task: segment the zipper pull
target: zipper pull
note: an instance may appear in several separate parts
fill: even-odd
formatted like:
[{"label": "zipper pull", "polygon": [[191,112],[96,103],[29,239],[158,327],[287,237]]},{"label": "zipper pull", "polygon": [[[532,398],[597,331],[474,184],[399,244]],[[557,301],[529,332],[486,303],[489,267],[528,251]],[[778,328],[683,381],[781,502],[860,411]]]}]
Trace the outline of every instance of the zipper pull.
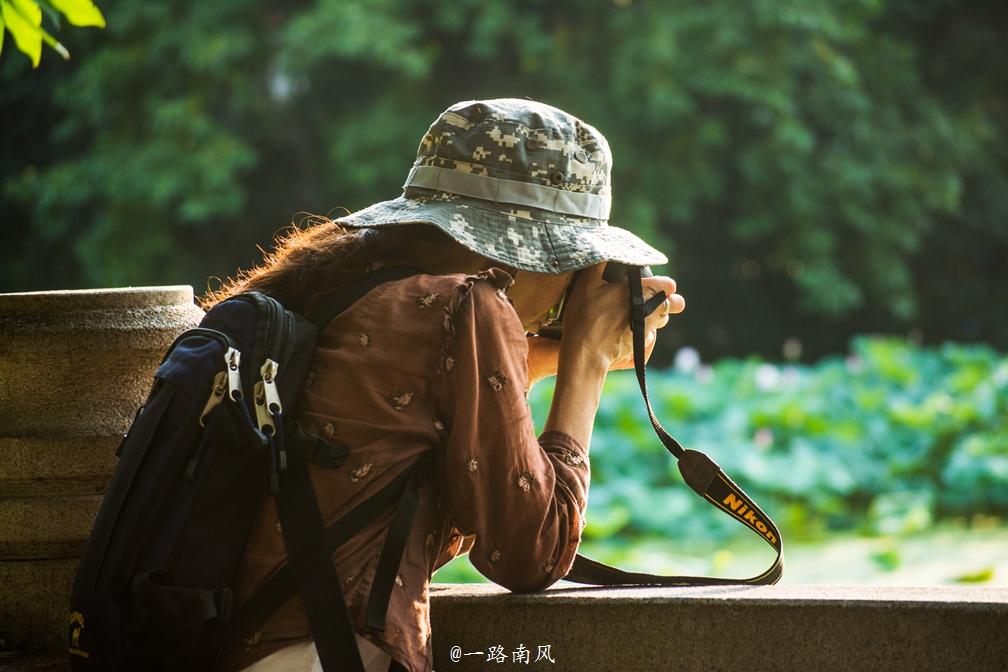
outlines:
[{"label": "zipper pull", "polygon": [[215,407],[219,405],[223,400],[228,388],[228,377],[226,371],[220,371],[215,376],[212,387],[210,396],[201,414],[199,422],[201,427],[205,426],[205,421],[207,417]]},{"label": "zipper pull", "polygon": [[[274,449],[277,453],[276,458],[279,470],[284,472],[287,468],[287,454],[282,438],[276,435],[280,433],[282,410],[282,405],[275,378],[277,374],[279,365],[276,361],[267,358],[260,369],[262,390],[265,400],[265,409],[270,415],[270,422],[273,429]],[[279,441],[279,450],[276,446]]]},{"label": "zipper pull", "polygon": [[262,381],[257,381],[253,389],[254,394],[253,398],[256,415],[257,423],[260,429],[266,436],[271,437],[275,435],[275,426],[267,405],[267,396],[265,383]]},{"label": "zipper pull", "polygon": [[274,360],[267,358],[260,369],[266,397],[266,406],[272,416],[279,416],[282,412],[282,406],[279,393],[275,381],[279,365]]},{"label": "zipper pull", "polygon": [[237,401],[243,398],[240,374],[240,366],[241,352],[231,346],[225,354],[225,358],[228,386],[228,394],[232,401]]}]

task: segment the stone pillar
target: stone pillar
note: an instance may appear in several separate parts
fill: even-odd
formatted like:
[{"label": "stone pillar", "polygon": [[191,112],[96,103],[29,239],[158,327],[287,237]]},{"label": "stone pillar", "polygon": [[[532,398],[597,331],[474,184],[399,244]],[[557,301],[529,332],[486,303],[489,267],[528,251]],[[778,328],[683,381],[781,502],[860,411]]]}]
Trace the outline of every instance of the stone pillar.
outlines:
[{"label": "stone pillar", "polygon": [[65,650],[70,587],[107,483],[116,465],[115,449],[151,386],[152,375],[169,345],[180,332],[198,323],[204,313],[194,304],[191,286],[133,288],[0,294],[0,639],[5,639],[7,648],[24,651]]}]

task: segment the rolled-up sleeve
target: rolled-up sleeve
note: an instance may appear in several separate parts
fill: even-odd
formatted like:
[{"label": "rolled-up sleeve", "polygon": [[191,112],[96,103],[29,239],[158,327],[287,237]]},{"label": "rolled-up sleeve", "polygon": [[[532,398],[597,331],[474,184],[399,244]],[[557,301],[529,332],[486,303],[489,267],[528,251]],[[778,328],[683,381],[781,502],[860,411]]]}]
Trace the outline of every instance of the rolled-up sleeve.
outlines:
[{"label": "rolled-up sleeve", "polygon": [[476,536],[469,554],[471,563],[487,578],[514,592],[531,592],[546,588],[567,574],[573,562],[583,529],[590,476],[587,448],[564,432],[545,432],[537,438],[525,394],[527,374],[527,343],[521,321],[492,277],[475,281],[457,297],[447,315],[451,336],[443,357],[443,396],[441,404],[446,421],[446,435],[439,463],[439,475],[454,524],[463,534]]}]

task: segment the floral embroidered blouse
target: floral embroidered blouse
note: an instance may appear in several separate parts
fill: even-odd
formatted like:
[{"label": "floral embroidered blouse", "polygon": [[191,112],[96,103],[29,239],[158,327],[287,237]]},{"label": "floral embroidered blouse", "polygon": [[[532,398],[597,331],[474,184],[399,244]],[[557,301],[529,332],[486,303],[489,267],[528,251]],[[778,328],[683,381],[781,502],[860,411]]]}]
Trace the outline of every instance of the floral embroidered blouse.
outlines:
[{"label": "floral embroidered blouse", "polygon": [[[306,380],[298,417],[307,431],[348,444],[351,455],[339,469],[309,468],[325,524],[331,523],[380,489],[427,453],[434,453],[434,477],[420,484],[418,509],[393,589],[384,633],[374,635],[364,628],[365,610],[380,548],[393,512],[381,515],[333,554],[354,628],[411,672],[432,671],[428,586],[434,570],[467,551],[474,567],[489,579],[517,593],[543,590],[564,576],[573,563],[583,529],[590,475],[587,448],[562,431],[536,436],[527,400],[527,341],[521,322],[504,291],[514,280],[505,270],[493,268],[474,275],[419,275],[380,285],[341,313],[319,334],[312,370]],[[285,563],[285,548],[274,503],[269,498],[253,528],[239,572],[237,602],[248,598]],[[225,658],[225,670],[238,670],[280,648],[311,638],[299,596],[281,606]]]}]

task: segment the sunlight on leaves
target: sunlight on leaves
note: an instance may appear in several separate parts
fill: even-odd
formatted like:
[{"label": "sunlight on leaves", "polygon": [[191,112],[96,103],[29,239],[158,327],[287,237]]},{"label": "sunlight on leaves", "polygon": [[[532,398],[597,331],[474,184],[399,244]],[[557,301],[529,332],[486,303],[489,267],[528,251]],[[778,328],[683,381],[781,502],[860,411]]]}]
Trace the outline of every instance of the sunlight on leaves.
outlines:
[{"label": "sunlight on leaves", "polygon": [[52,21],[59,27],[57,10],[64,15],[69,23],[75,26],[105,27],[105,19],[98,7],[90,0],[0,0],[0,51],[2,51],[4,32],[10,32],[18,49],[27,55],[31,62],[33,68],[37,68],[40,62],[43,42],[51,47],[64,59],[70,59],[69,50],[42,27],[43,7]]}]

